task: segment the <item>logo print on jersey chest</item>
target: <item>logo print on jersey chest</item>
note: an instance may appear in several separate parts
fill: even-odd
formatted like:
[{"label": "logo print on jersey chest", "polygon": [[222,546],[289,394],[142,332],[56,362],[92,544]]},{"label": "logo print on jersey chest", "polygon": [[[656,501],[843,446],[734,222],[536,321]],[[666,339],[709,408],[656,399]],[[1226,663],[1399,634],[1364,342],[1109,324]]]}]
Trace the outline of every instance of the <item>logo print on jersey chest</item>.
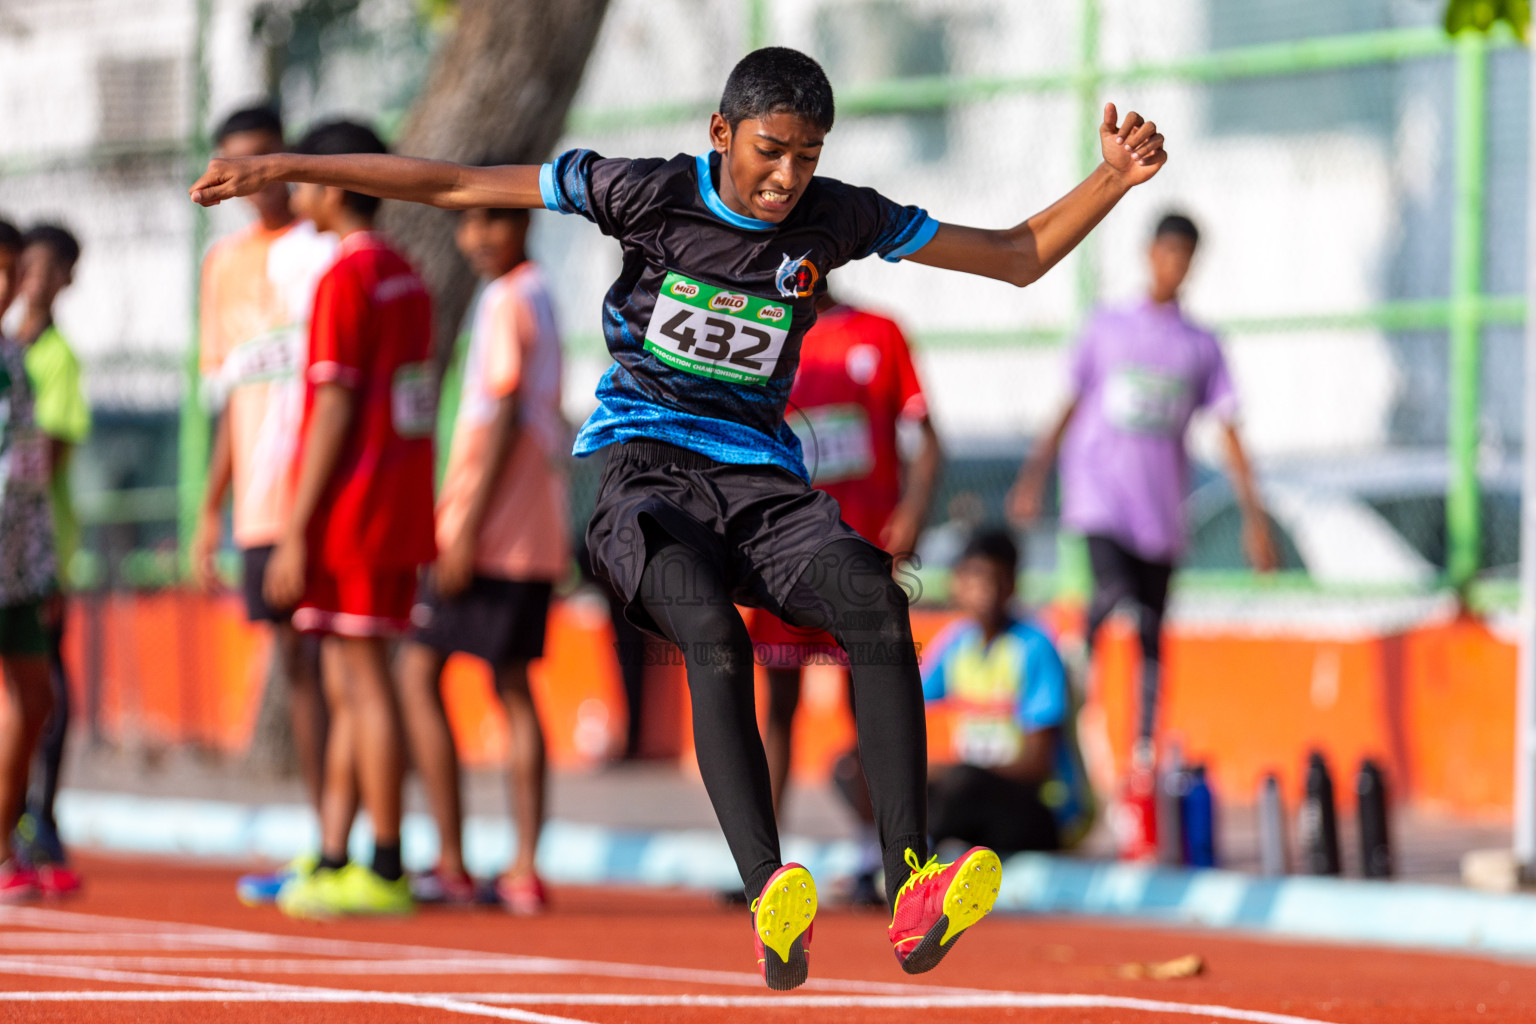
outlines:
[{"label": "logo print on jersey chest", "polygon": [[775,283],[781,296],[788,298],[804,298],[812,296],[816,284],[819,279],[819,271],[809,258],[811,253],[808,251],[800,257],[791,257],[788,253],[784,254],[775,276]]}]

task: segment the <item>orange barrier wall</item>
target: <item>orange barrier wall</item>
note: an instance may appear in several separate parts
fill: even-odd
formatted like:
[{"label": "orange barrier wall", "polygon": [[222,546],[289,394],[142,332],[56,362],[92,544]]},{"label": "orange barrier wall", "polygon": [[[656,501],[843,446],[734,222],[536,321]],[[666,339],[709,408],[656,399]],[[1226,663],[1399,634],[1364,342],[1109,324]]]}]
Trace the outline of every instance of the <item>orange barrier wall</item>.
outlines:
[{"label": "orange barrier wall", "polygon": [[[1164,735],[1179,739],[1189,759],[1208,762],[1214,784],[1226,799],[1248,802],[1268,771],[1276,771],[1292,800],[1300,793],[1307,750],[1322,749],[1332,761],[1341,806],[1352,806],[1351,778],[1361,756],[1380,759],[1398,796],[1462,812],[1507,812],[1512,802],[1515,649],[1474,620],[1462,619],[1391,635],[1344,639],[1173,628],[1165,644]],[[116,595],[72,604],[67,653],[83,718],[90,678],[98,680],[98,723],[108,738],[153,744],[192,743],[235,754],[249,744],[265,675],[265,643],[260,631],[244,623],[238,599],[171,591],[148,595]],[[553,763],[569,767],[591,766],[612,757],[622,745],[627,715],[605,608],[596,601],[558,602],[551,611],[546,657],[534,666],[533,683]],[[854,741],[840,669],[816,665],[806,672],[794,748],[796,776],[819,779]],[[499,763],[508,744],[504,722],[487,671],[472,659],[454,658],[443,681],[450,717],[466,763]],[[1086,716],[1103,721],[1116,761],[1123,765],[1136,707],[1136,647],[1131,630],[1113,622],[1106,630]],[[642,751],[652,756],[691,758],[692,739],[683,671],[659,644],[647,675]],[[952,614],[921,609],[912,616],[915,639],[925,645]],[[933,720],[930,755],[944,757],[942,720]]]}]

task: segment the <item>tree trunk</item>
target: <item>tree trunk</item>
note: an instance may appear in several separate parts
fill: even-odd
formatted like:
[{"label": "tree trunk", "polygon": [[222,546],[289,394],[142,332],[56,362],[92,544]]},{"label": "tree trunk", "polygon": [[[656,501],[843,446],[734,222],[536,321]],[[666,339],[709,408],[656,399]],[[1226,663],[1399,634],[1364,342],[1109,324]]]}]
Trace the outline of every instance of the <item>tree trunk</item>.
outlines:
[{"label": "tree trunk", "polygon": [[[415,104],[396,148],[401,154],[469,163],[537,163],[547,158],[560,133],[609,0],[460,0],[457,25],[438,53],[425,90]],[[445,360],[474,290],[474,278],[454,246],[455,214],[415,204],[385,203],[382,227],[403,247],[428,284],[435,301],[436,351]]]}]

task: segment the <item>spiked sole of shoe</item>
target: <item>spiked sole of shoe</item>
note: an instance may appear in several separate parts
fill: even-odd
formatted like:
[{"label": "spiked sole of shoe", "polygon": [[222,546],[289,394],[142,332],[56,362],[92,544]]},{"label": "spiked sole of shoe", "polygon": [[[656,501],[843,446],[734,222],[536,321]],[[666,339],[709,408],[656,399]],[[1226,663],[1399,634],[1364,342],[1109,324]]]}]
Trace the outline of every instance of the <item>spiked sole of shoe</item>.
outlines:
[{"label": "spiked sole of shoe", "polygon": [[927,932],[919,943],[901,961],[902,969],[909,974],[920,974],[931,970],[939,964],[965,930],[978,922],[992,910],[998,897],[1001,877],[1000,858],[991,850],[982,850],[968,856],[955,874],[944,898],[945,913]]}]

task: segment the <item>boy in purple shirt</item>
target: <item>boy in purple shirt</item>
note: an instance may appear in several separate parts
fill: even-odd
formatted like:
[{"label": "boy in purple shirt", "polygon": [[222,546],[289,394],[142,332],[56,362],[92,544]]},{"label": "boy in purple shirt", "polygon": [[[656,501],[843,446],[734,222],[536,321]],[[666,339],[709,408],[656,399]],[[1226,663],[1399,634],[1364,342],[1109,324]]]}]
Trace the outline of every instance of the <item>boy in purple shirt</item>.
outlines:
[{"label": "boy in purple shirt", "polygon": [[1267,572],[1276,566],[1275,550],[1236,424],[1237,399],[1216,337],[1187,320],[1177,301],[1198,243],[1198,229],[1188,217],[1170,213],[1159,222],[1148,252],[1152,280],[1148,296],[1130,305],[1098,311],[1086,327],[1071,361],[1073,396],[1055,425],[1026,460],[1009,498],[1011,514],[1027,523],[1038,515],[1051,467],[1061,449],[1062,522],[1086,537],[1094,579],[1084,645],[1090,657],[1098,629],[1117,605],[1128,600],[1137,607],[1143,663],[1141,702],[1135,757],[1136,767],[1150,767],[1160,674],[1161,629],[1171,574],[1186,545],[1182,503],[1188,490],[1189,462],[1184,439],[1193,412],[1206,407],[1222,422],[1230,472],[1242,513],[1244,552],[1257,570]]}]

